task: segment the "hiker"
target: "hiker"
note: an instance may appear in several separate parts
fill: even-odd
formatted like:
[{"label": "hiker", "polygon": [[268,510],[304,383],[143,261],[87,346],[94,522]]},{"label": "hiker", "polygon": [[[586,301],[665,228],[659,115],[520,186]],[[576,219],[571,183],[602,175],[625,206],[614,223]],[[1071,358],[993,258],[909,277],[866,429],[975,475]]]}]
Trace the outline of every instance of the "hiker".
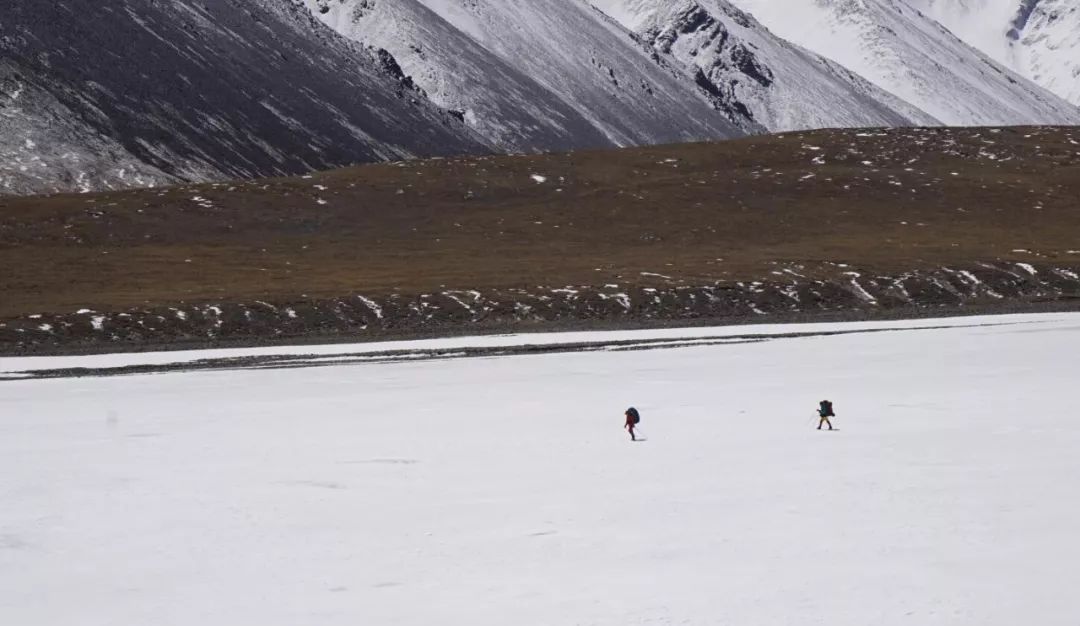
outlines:
[{"label": "hiker", "polygon": [[833,430],[833,426],[828,418],[836,416],[835,415],[832,402],[828,400],[822,400],[819,404],[818,414],[820,418],[817,429],[821,431],[822,426],[827,424],[829,430]]},{"label": "hiker", "polygon": [[630,434],[632,441],[637,441],[634,428],[640,421],[640,415],[636,408],[630,407],[625,412],[626,421],[624,427]]}]

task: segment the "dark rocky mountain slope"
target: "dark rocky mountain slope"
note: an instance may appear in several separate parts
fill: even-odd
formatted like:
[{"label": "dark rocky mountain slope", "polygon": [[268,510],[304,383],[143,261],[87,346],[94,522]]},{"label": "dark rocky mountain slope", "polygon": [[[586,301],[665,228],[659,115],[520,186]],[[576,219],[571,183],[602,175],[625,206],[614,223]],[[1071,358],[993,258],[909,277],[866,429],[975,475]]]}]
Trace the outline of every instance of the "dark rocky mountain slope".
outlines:
[{"label": "dark rocky mountain slope", "polygon": [[486,152],[486,144],[457,118],[435,106],[402,74],[393,58],[340,37],[314,19],[306,8],[289,0],[49,0],[5,0],[0,15],[0,193],[71,191],[152,185],[161,183],[295,174],[357,163],[410,157]]}]

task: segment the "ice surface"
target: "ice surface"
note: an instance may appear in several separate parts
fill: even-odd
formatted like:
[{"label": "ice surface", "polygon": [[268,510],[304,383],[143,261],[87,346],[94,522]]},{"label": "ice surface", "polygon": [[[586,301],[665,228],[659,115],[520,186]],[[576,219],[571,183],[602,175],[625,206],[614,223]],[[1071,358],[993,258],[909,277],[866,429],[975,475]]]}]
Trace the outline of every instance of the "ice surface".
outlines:
[{"label": "ice surface", "polygon": [[[1080,473],[1080,425],[1075,418],[1075,356],[1080,348],[1080,315],[1058,315],[908,322],[909,330],[618,353],[600,352],[315,368],[0,382],[0,624],[52,625],[541,624],[824,624],[835,626],[946,624],[1074,626],[1080,607],[1074,588],[1080,569],[1076,483]],[[624,408],[641,408],[647,442],[632,445],[620,429]],[[814,407],[825,397],[836,402],[838,432],[815,432]],[[1,369],[26,369],[7,359]],[[829,326],[840,331],[870,324]]]},{"label": "ice surface", "polygon": [[[757,324],[717,327],[675,328],[641,331],[588,331],[508,334],[416,340],[316,345],[277,346],[250,348],[127,353],[57,357],[0,357],[0,373],[72,368],[104,368],[143,365],[183,364],[204,359],[262,357],[274,355],[321,355],[325,356],[393,351],[428,351],[474,347],[485,348],[527,346],[649,339],[675,339],[728,337],[746,335],[780,335],[796,333],[821,333],[841,331],[902,329],[947,326],[975,326],[989,324],[1037,323],[1048,324],[1071,318],[1065,314],[1045,314],[1041,315],[1008,315],[909,320],[882,322],[777,324]],[[573,289],[555,292],[578,293]],[[359,295],[361,301],[369,300]]]}]

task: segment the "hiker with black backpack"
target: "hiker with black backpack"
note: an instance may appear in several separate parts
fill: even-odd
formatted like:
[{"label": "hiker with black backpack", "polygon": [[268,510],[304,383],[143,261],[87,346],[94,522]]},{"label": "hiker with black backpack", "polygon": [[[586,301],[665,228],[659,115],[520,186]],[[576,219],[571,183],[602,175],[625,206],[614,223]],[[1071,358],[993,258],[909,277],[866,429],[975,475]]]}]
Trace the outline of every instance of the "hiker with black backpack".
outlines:
[{"label": "hiker with black backpack", "polygon": [[635,426],[640,423],[640,415],[636,408],[631,407],[625,411],[625,416],[626,420],[624,428],[629,431],[632,441],[637,441],[635,433]]},{"label": "hiker with black backpack", "polygon": [[818,416],[819,414],[819,421],[817,429],[821,430],[823,425],[828,425],[828,430],[833,430],[833,426],[828,418],[836,416],[835,415],[832,402],[828,400],[824,400],[819,403]]}]

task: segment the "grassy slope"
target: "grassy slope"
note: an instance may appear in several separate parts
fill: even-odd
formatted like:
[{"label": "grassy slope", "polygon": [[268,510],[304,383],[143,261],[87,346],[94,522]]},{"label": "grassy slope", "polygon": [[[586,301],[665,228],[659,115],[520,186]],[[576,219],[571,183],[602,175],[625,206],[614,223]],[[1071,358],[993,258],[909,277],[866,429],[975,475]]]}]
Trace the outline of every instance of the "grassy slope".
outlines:
[{"label": "grassy slope", "polygon": [[885,272],[1003,259],[1030,261],[1041,257],[1080,261],[1080,200],[1080,128],[1048,129],[852,130],[786,134],[725,142],[540,156],[467,158],[357,167],[300,178],[77,196],[0,199],[0,317],[91,308],[100,310],[188,301],[284,300],[355,293],[425,293],[435,290],[571,284],[649,284],[653,272],[691,283],[766,278],[773,262],[840,262]]}]

